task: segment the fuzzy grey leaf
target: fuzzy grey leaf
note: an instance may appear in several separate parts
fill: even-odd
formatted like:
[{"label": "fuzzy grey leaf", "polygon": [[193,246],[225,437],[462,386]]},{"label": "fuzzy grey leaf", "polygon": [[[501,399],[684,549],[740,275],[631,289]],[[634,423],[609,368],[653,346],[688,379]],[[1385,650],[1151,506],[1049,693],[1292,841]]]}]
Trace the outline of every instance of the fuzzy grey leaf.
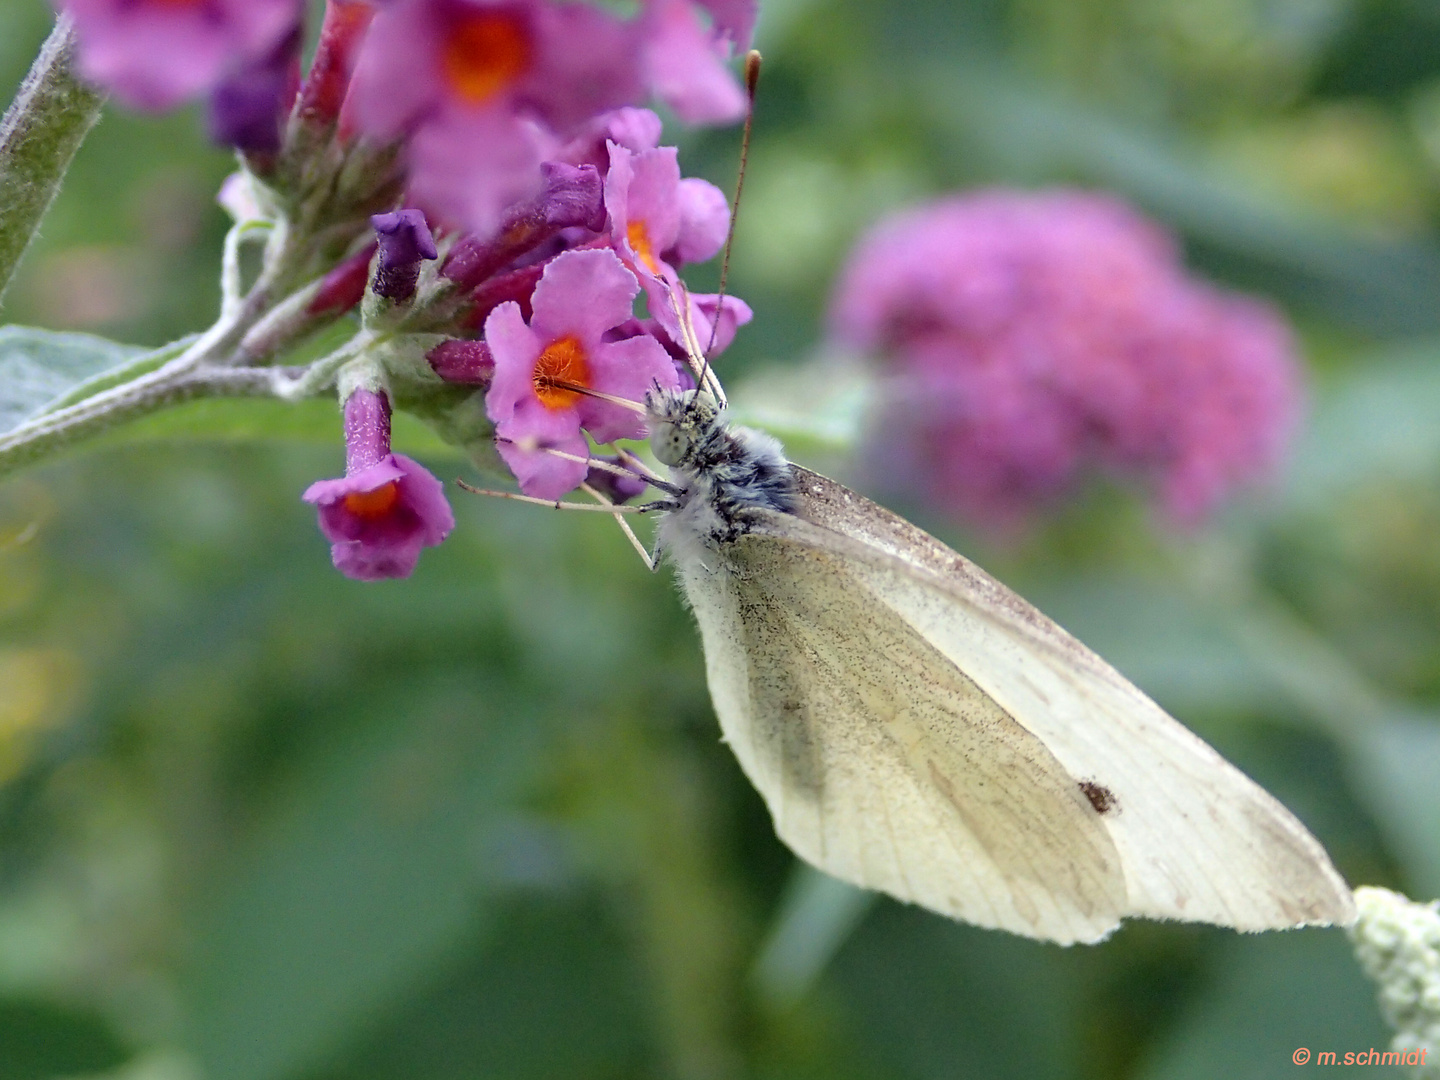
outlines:
[{"label": "fuzzy grey leaf", "polygon": [[0,435],[10,430],[93,377],[130,362],[147,351],[140,347],[121,344],[93,335],[71,332],[60,332],[13,325],[0,327]]}]

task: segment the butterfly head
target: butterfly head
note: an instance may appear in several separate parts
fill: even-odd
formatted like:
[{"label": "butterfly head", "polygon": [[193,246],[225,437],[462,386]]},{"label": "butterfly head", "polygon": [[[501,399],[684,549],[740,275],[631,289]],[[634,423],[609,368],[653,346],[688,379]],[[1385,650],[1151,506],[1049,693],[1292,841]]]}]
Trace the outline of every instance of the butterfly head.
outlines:
[{"label": "butterfly head", "polygon": [[714,397],[706,391],[692,390],[675,392],[656,389],[648,395],[646,401],[651,448],[657,459],[665,465],[680,466],[689,459],[694,449],[714,427],[720,415],[720,408]]}]

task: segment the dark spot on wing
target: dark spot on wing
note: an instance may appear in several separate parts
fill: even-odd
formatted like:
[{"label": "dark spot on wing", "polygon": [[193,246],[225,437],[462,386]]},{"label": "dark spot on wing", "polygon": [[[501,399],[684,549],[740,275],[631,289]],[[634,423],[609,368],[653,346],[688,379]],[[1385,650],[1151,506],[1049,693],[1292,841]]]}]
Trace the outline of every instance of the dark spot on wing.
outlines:
[{"label": "dark spot on wing", "polygon": [[1097,813],[1104,814],[1118,809],[1118,801],[1116,797],[1108,788],[1089,780],[1083,780],[1078,783],[1081,790]]}]

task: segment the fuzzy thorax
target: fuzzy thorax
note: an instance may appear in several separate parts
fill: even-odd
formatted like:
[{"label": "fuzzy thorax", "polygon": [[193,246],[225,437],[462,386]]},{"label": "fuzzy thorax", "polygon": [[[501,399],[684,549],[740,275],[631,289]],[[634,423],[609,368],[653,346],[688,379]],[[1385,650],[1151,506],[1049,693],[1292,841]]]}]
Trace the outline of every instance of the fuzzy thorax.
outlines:
[{"label": "fuzzy thorax", "polygon": [[673,478],[680,491],[674,500],[675,506],[661,525],[661,546],[682,558],[692,552],[714,551],[748,532],[750,512],[759,509],[792,514],[796,507],[795,482],[779,441],[770,436],[747,428],[729,425],[713,397],[704,391],[671,392],[658,389],[646,397],[651,446],[658,460],[670,467]]}]

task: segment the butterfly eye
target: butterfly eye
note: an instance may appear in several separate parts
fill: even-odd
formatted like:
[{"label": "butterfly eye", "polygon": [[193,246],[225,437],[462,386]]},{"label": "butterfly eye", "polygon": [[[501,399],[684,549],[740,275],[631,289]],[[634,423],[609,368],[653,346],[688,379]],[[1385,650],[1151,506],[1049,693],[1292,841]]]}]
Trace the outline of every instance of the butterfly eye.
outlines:
[{"label": "butterfly eye", "polygon": [[650,441],[652,451],[660,462],[668,466],[678,466],[684,458],[689,445],[689,440],[685,438],[676,424],[664,423],[657,426],[651,436]]}]

